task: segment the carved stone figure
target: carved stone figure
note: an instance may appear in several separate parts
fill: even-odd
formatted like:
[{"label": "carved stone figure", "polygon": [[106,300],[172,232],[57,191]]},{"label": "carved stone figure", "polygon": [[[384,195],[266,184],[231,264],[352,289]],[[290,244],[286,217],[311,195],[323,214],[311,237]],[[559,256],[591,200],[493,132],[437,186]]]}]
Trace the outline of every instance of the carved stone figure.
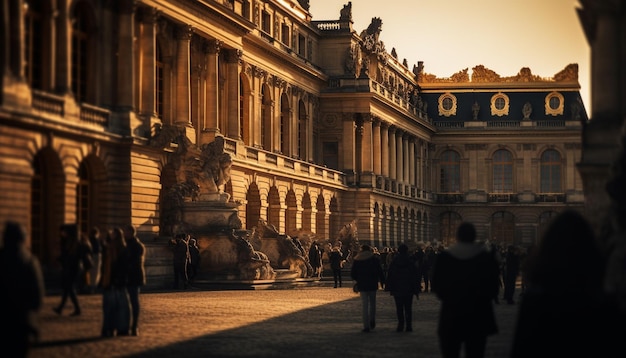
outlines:
[{"label": "carved stone figure", "polygon": [[341,11],[340,12],[340,21],[352,21],[352,3],[350,2],[347,3],[349,4],[344,5]]},{"label": "carved stone figure", "polygon": [[532,105],[528,102],[526,102],[523,107],[522,111],[523,117],[523,119],[527,120],[530,119],[530,116],[532,112]]},{"label": "carved stone figure", "polygon": [[472,106],[472,114],[473,120],[477,120],[478,119],[478,115],[480,110],[480,105],[475,101],[473,105]]}]

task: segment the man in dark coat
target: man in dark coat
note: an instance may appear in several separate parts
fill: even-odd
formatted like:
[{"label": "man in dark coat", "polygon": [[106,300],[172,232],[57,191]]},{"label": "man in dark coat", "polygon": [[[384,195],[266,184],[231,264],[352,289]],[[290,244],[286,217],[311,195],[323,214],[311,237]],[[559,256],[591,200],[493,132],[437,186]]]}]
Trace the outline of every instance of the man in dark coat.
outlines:
[{"label": "man in dark coat", "polygon": [[131,315],[132,319],[131,326],[131,330],[130,334],[134,336],[138,336],[138,322],[140,311],[140,304],[139,299],[140,287],[144,286],[146,282],[145,265],[145,247],[144,245],[137,236],[135,227],[131,225],[127,225],[124,230],[124,235],[129,256],[128,278],[127,289],[131,306]]},{"label": "man in dark coat", "polygon": [[402,243],[398,248],[398,252],[390,264],[388,270],[385,288],[385,291],[389,291],[394,298],[398,323],[397,331],[402,332],[405,328],[405,323],[407,332],[412,332],[412,309],[413,295],[418,296],[420,289],[420,280],[416,263],[408,253],[408,246]]},{"label": "man in dark coat", "polygon": [[443,357],[458,357],[463,344],[466,357],[483,357],[485,352],[487,337],[498,332],[493,307],[493,300],[497,296],[499,283],[498,264],[493,256],[485,249],[485,245],[475,243],[476,231],[473,224],[465,222],[458,227],[457,234],[457,244],[439,254],[434,263],[432,281],[432,290],[441,301],[441,306],[438,330],[440,349]]},{"label": "man in dark coat", "polygon": [[3,332],[0,336],[0,344],[6,355],[17,357],[26,357],[32,341],[38,339],[38,330],[36,316],[40,310],[43,303],[44,289],[43,278],[39,261],[25,246],[25,234],[21,225],[15,222],[7,222],[4,229],[3,240],[0,251],[0,306],[3,310],[0,325]]},{"label": "man in dark coat", "polygon": [[370,330],[375,328],[376,302],[376,294],[380,284],[384,289],[385,279],[383,270],[379,259],[374,254],[369,245],[362,245],[361,250],[354,258],[351,269],[351,278],[356,281],[356,286],[361,297],[362,305],[363,332],[370,332]]},{"label": "man in dark coat", "polygon": [[331,269],[333,273],[334,284],[334,288],[341,287],[342,285],[342,275],[341,271],[343,267],[345,261],[342,253],[339,247],[334,247],[329,255],[329,260]]}]

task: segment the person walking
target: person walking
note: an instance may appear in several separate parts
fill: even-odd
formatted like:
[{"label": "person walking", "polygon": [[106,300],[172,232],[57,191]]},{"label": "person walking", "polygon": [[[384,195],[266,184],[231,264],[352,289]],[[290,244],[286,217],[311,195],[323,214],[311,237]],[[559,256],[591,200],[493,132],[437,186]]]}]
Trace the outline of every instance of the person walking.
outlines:
[{"label": "person walking", "polygon": [[517,249],[514,245],[508,245],[505,259],[504,282],[504,300],[509,304],[515,304],[514,296],[516,285],[517,279],[519,275],[520,265],[520,256]]},{"label": "person walking", "polygon": [[363,327],[362,332],[369,332],[375,328],[376,322],[376,295],[379,288],[379,283],[384,289],[385,281],[385,276],[379,259],[374,254],[369,245],[362,245],[358,254],[354,257],[351,269],[351,278],[356,282],[356,286],[360,295],[362,306],[362,319]]},{"label": "person walking", "polygon": [[78,232],[77,224],[65,224],[60,227],[60,237],[61,253],[59,259],[61,266],[61,285],[62,291],[61,302],[53,309],[57,314],[61,315],[64,307],[68,298],[70,299],[74,307],[73,316],[77,316],[81,314],[81,310],[77,296],[76,290],[76,286],[80,273],[80,254]]},{"label": "person walking", "polygon": [[43,304],[44,290],[43,277],[39,260],[26,246],[26,235],[21,225],[12,221],[6,221],[0,251],[0,308],[2,312],[0,323],[1,332],[0,345],[6,354],[16,357],[27,357],[31,345],[38,340],[39,330],[36,318]]},{"label": "person walking", "polygon": [[315,277],[321,278],[322,272],[322,253],[317,241],[313,241],[309,250],[308,255],[310,264],[313,269],[313,273]]},{"label": "person walking", "polygon": [[412,331],[412,311],[413,295],[419,297],[420,285],[420,280],[416,263],[408,253],[408,247],[405,243],[398,246],[398,251],[394,258],[389,265],[385,287],[385,291],[388,291],[394,299],[396,309],[397,323],[397,333],[406,330],[407,333]]},{"label": "person walking", "polygon": [[329,255],[329,260],[331,269],[333,274],[334,284],[334,288],[342,287],[342,273],[341,271],[343,267],[345,261],[343,255],[340,250],[339,246],[335,246],[331,251]]},{"label": "person walking", "polygon": [[604,291],[603,285],[604,281],[606,257],[601,250],[588,221],[578,211],[566,210],[555,217],[549,225],[537,247],[527,259],[526,272],[528,285],[520,300],[510,357],[514,358],[547,357],[626,357],[626,347],[623,343],[623,339],[626,335],[626,318],[614,299]]},{"label": "person walking", "polygon": [[473,224],[464,222],[459,225],[457,232],[457,244],[439,253],[434,263],[431,283],[433,291],[441,302],[438,326],[438,331],[440,350],[443,358],[458,358],[463,346],[466,358],[475,358],[484,357],[488,336],[498,332],[493,305],[493,301],[498,291],[498,270],[497,263],[493,256],[486,250],[484,245],[476,243],[476,230]]},{"label": "person walking", "polygon": [[91,284],[91,270],[93,267],[93,250],[89,236],[85,233],[81,232],[79,235],[79,246],[80,268],[80,274],[78,284],[78,290],[81,294],[85,294],[89,293]]},{"label": "person walking", "polygon": [[183,282],[183,289],[187,289],[188,284],[187,267],[189,263],[189,256],[190,258],[188,243],[188,235],[184,234],[177,234],[175,238],[172,243],[173,257],[174,283],[174,289],[179,289],[180,285],[181,278]]},{"label": "person walking", "polygon": [[102,256],[101,249],[102,244],[100,235],[100,231],[98,227],[94,226],[90,231],[89,236],[90,243],[92,248],[92,260],[93,265],[90,271],[90,283],[89,292],[93,294],[96,293],[100,281],[101,265],[101,260]]},{"label": "person walking", "polygon": [[193,283],[197,275],[201,257],[200,254],[200,250],[197,244],[196,238],[192,237],[189,240],[189,256],[188,275],[189,283]]},{"label": "person walking", "polygon": [[130,305],[127,287],[129,272],[129,254],[123,232],[122,228],[116,227],[110,231],[106,245],[103,250],[102,265],[101,284],[103,292],[102,302],[103,316],[101,333],[102,337],[125,336],[129,335],[130,317]]},{"label": "person walking", "polygon": [[127,225],[124,230],[124,236],[128,252],[129,265],[128,270],[127,290],[131,307],[131,327],[130,334],[134,336],[138,336],[138,322],[140,314],[140,303],[139,296],[141,287],[146,284],[145,261],[146,250],[144,245],[137,236],[136,229],[133,225]]}]

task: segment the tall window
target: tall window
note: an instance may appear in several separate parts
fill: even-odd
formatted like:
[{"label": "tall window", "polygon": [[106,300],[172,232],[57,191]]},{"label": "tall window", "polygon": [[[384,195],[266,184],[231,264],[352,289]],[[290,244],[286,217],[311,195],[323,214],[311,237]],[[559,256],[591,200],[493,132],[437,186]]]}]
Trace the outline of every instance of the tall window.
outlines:
[{"label": "tall window", "polygon": [[286,95],[284,93],[281,97],[280,137],[280,148],[281,152],[285,155],[291,155],[290,144],[290,109],[288,100]]},{"label": "tall window", "polygon": [[272,150],[271,143],[271,99],[267,92],[266,86],[264,85],[261,90],[261,142],[264,149],[270,151]]},{"label": "tall window", "polygon": [[515,220],[514,216],[509,212],[501,211],[493,214],[492,217],[491,231],[491,236],[490,240],[500,245],[508,245],[514,243],[514,236]]},{"label": "tall window", "polygon": [[560,153],[555,150],[547,150],[541,155],[540,184],[540,191],[543,193],[561,193],[561,170],[562,166]]},{"label": "tall window", "polygon": [[261,19],[261,26],[262,30],[268,34],[272,35],[271,32],[271,15],[263,9]]},{"label": "tall window", "polygon": [[445,246],[449,246],[456,243],[456,232],[458,227],[462,221],[461,217],[458,213],[449,211],[441,214],[439,220],[439,233],[440,239]]},{"label": "tall window", "polygon": [[43,24],[43,16],[42,3],[39,1],[29,1],[27,10],[25,14],[25,73],[27,82],[32,88],[39,89],[43,89],[44,53],[43,42],[44,36],[41,35],[44,33]]},{"label": "tall window", "polygon": [[298,148],[297,149],[298,157],[303,160],[307,160],[306,152],[307,146],[307,117],[305,105],[303,101],[301,100],[298,107],[298,139],[297,144]]},{"label": "tall window", "polygon": [[513,161],[511,153],[506,150],[497,150],[493,156],[493,193],[511,193],[513,190],[512,180],[513,182]]},{"label": "tall window", "polygon": [[441,192],[445,193],[449,193],[451,192],[456,193],[460,192],[460,157],[458,153],[452,150],[448,150],[442,153],[440,163],[440,184]]},{"label": "tall window", "polygon": [[244,0],[242,3],[242,17],[247,18],[245,19],[251,20],[250,13],[251,15],[250,7],[250,3],[248,0]]},{"label": "tall window", "polygon": [[91,218],[89,214],[91,193],[90,192],[90,175],[86,164],[82,162],[79,168],[79,181],[77,185],[76,196],[76,213],[77,221],[80,232],[88,232],[90,220]]},{"label": "tall window", "polygon": [[285,23],[283,23],[281,27],[281,42],[287,46],[290,46],[290,30],[289,26]]},{"label": "tall window", "polygon": [[306,41],[305,37],[301,34],[298,34],[298,54],[301,56],[306,56]]},{"label": "tall window", "polygon": [[72,79],[71,81],[73,94],[78,102],[83,102],[87,100],[88,76],[90,72],[88,67],[89,63],[89,50],[90,38],[89,29],[90,23],[88,14],[85,3],[79,3],[76,8],[72,22],[72,40],[71,57]]},{"label": "tall window", "polygon": [[163,119],[164,109],[164,69],[163,56],[160,48],[160,44],[157,40],[156,47],[156,68],[155,75],[156,75],[155,84],[156,113],[159,118]]}]

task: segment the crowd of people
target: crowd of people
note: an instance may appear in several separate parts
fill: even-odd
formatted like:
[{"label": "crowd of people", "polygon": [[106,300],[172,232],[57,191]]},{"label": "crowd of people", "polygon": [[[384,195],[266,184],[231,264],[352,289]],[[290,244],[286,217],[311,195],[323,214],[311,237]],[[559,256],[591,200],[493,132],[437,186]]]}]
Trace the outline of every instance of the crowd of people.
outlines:
[{"label": "crowd of people", "polygon": [[[511,358],[552,356],[585,357],[589,356],[626,357],[626,349],[620,345],[625,323],[615,301],[604,292],[602,286],[606,261],[588,222],[577,212],[566,210],[554,219],[537,245],[524,248],[511,245],[499,247],[493,243],[477,241],[476,227],[465,221],[458,226],[455,244],[449,247],[436,246],[416,247],[412,252],[404,242],[396,248],[384,248],[380,253],[376,247],[361,245],[358,253],[354,254],[338,245],[324,250],[318,242],[312,242],[308,257],[317,279],[322,277],[325,257],[333,274],[334,288],[342,287],[344,265],[350,261],[349,274],[361,299],[362,332],[370,332],[376,328],[376,302],[379,289],[390,294],[395,304],[398,332],[413,332],[413,305],[422,293],[433,292],[441,303],[437,332],[442,357],[484,357],[488,337],[499,332],[493,304],[498,304],[500,295],[506,303],[519,305],[511,353]],[[95,228],[83,234],[74,223],[60,226],[60,303],[52,309],[61,316],[69,300],[73,309],[69,316],[82,315],[78,291],[88,294],[102,293],[102,337],[138,335],[140,311],[140,290],[146,283],[145,263],[146,249],[133,226],[115,227],[105,231]],[[8,221],[5,226],[0,253],[0,302],[5,307],[15,307],[6,319],[1,320],[7,342],[22,356],[26,356],[27,348],[39,337],[35,316],[41,308],[45,291],[40,263],[26,246],[26,234],[19,223]],[[173,260],[174,289],[187,288],[194,283],[199,270],[200,252],[196,238],[188,234],[178,234],[170,242]],[[521,278],[521,290],[516,293],[516,286]]]},{"label": "crowd of people", "polygon": [[[57,259],[60,269],[60,301],[52,310],[57,314],[62,316],[69,300],[73,309],[69,316],[81,316],[81,310],[79,294],[102,294],[102,319],[101,333],[102,337],[138,335],[138,325],[140,314],[140,290],[146,283],[145,262],[146,248],[138,237],[134,226],[115,227],[103,232],[95,226],[88,232],[81,232],[76,224],[64,224],[59,227],[59,255]],[[30,252],[26,245],[26,233],[21,224],[13,221],[6,221],[0,251],[0,290],[0,299],[3,307],[11,307],[10,316],[1,320],[6,341],[4,347],[20,357],[26,356],[29,348],[38,339],[39,333],[36,318],[42,306],[45,289],[41,265],[37,257]]]},{"label": "crowd of people", "polygon": [[[472,357],[484,357],[488,337],[499,333],[493,304],[498,304],[500,293],[507,304],[519,306],[510,357],[625,357],[626,349],[620,340],[626,335],[626,323],[617,301],[603,290],[603,280],[606,260],[586,219],[578,212],[566,210],[554,219],[536,246],[523,247],[511,245],[500,247],[492,243],[478,242],[475,225],[466,221],[458,226],[455,244],[448,248],[438,247],[417,248],[413,254],[409,254],[407,245],[401,244],[397,249],[385,248],[379,253],[376,248],[365,244],[354,258],[350,274],[356,282],[355,289],[361,296],[363,332],[374,330],[376,317],[376,292],[380,289],[390,293],[396,304],[397,332],[412,331],[412,304],[421,292],[432,291],[441,302],[437,331],[441,356],[445,358]],[[521,279],[521,290],[516,293],[516,286]]]}]

